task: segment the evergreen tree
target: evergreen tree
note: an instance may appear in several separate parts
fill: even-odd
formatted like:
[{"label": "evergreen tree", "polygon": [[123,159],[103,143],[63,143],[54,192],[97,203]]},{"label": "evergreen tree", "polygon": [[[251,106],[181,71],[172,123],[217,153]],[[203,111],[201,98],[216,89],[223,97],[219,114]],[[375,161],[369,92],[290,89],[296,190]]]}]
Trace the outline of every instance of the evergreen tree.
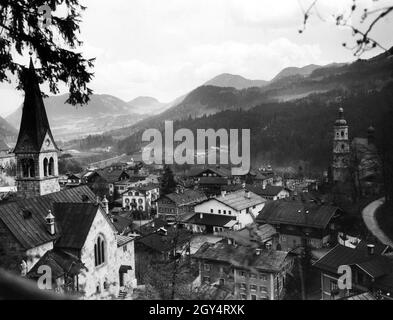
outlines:
[{"label": "evergreen tree", "polygon": [[[81,12],[87,8],[79,4],[80,0],[22,0],[16,1],[0,0],[0,82],[10,82],[10,74],[18,78],[18,89],[22,89],[25,66],[17,62],[18,55],[24,55],[29,51],[40,60],[41,68],[37,68],[37,72],[40,82],[47,81],[51,92],[55,94],[59,93],[58,82],[60,81],[68,85],[70,94],[67,102],[74,105],[87,103],[92,92],[87,86],[92,78],[93,74],[90,70],[93,66],[94,59],[86,59],[76,49],[83,44],[76,35],[80,32]],[[62,14],[59,12],[67,12]]]},{"label": "evergreen tree", "polygon": [[164,167],[164,171],[161,182],[160,189],[160,194],[163,195],[171,193],[175,191],[176,189],[176,182],[175,182],[173,173],[170,167],[171,166],[165,165]]}]

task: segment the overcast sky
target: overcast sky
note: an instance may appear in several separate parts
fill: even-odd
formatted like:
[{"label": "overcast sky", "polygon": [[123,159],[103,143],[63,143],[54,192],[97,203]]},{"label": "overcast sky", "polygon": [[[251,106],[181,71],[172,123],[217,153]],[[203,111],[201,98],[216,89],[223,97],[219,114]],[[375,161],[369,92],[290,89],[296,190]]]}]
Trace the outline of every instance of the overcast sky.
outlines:
[{"label": "overcast sky", "polygon": [[[351,41],[351,32],[347,29],[335,27],[331,16],[349,9],[353,0],[320,0],[319,4],[303,34],[297,33],[303,18],[302,12],[312,1],[308,0],[114,0],[85,0],[81,2],[89,8],[84,12],[81,37],[84,42],[82,50],[87,57],[96,57],[95,78],[91,85],[95,92],[111,94],[127,101],[139,96],[152,96],[164,102],[169,102],[191,90],[217,75],[224,72],[238,74],[248,78],[269,80],[285,67],[294,66],[300,67],[309,64],[325,64],[333,62],[345,62],[354,60],[353,53],[342,47],[341,42]],[[14,90],[13,86],[0,84],[0,116],[6,116],[22,103],[22,96]],[[392,37],[386,30],[393,30],[393,14],[375,29],[373,36],[388,48],[393,45]],[[360,0],[369,7],[376,5],[374,0]],[[392,3],[392,0],[378,0],[379,6]],[[379,53],[375,50],[372,55]]]}]

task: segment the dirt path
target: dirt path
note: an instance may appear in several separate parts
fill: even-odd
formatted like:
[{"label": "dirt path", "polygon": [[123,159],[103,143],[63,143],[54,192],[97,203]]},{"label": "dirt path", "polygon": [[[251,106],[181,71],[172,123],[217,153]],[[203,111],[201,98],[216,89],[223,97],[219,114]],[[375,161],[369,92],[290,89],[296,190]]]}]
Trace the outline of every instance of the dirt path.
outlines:
[{"label": "dirt path", "polygon": [[379,241],[386,245],[393,247],[393,241],[382,231],[377,222],[376,217],[376,209],[384,203],[384,198],[381,198],[377,200],[372,202],[367,206],[363,209],[362,214],[363,219],[367,227],[372,234],[379,239]]}]

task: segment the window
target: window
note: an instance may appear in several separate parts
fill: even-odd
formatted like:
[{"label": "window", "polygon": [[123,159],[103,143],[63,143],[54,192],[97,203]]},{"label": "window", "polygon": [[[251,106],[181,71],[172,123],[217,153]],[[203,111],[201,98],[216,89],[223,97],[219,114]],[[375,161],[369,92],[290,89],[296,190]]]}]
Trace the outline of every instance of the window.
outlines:
[{"label": "window", "polygon": [[210,277],[205,276],[204,278],[203,276],[203,282],[206,283],[210,283]]},{"label": "window", "polygon": [[218,213],[221,214],[221,210],[218,210]]},{"label": "window", "polygon": [[221,265],[219,268],[220,273],[223,273],[224,271],[224,269]]},{"label": "window", "polygon": [[95,266],[99,266],[103,264],[105,261],[105,243],[104,238],[100,235],[98,237],[94,246],[95,260]]},{"label": "window", "polygon": [[55,175],[54,174],[54,160],[52,156],[49,161],[48,171],[48,175],[51,176]]},{"label": "window", "polygon": [[257,286],[255,285],[250,285],[250,290],[253,291],[257,291]]},{"label": "window", "polygon": [[231,210],[229,210],[228,213],[230,216],[232,214]]},{"label": "window", "polygon": [[127,252],[127,244],[123,246],[123,252]]},{"label": "window", "polygon": [[255,295],[251,295],[251,300],[257,300],[257,296]]},{"label": "window", "polygon": [[251,272],[251,276],[250,274],[251,279],[257,279],[257,275],[252,273]]},{"label": "window", "polygon": [[206,271],[210,271],[210,265],[208,264],[204,264],[204,270]]},{"label": "window", "polygon": [[28,177],[26,178],[32,177],[30,178],[35,177],[35,164],[33,159],[22,159],[21,162],[21,172],[23,177]]},{"label": "window", "polygon": [[220,280],[219,278],[219,283],[220,285],[224,285],[225,284],[225,280],[221,278]]},{"label": "window", "polygon": [[240,288],[242,290],[247,290],[247,286],[246,283],[241,283]]},{"label": "window", "polygon": [[241,299],[243,300],[247,300],[247,295],[243,294],[241,294]]},{"label": "window", "polygon": [[226,214],[226,210],[223,210],[223,213]]},{"label": "window", "polygon": [[263,293],[267,293],[267,287],[264,286],[260,286],[260,292]]},{"label": "window", "polygon": [[239,271],[239,275],[242,277],[246,277],[246,273],[243,271]]},{"label": "window", "polygon": [[267,281],[267,275],[262,273],[260,273],[259,278],[260,276],[260,280],[265,281]]},{"label": "window", "polygon": [[45,177],[48,176],[48,170],[49,162],[47,158],[45,158],[43,162],[44,174]]},{"label": "window", "polygon": [[213,213],[215,211],[212,209],[210,209],[210,213]]}]

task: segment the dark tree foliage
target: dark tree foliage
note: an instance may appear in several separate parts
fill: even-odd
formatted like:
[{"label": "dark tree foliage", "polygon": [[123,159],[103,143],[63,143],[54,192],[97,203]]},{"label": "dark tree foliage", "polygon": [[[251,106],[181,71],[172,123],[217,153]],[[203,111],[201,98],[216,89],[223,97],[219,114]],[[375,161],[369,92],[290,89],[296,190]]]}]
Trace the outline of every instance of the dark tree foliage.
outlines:
[{"label": "dark tree foliage", "polygon": [[165,165],[164,167],[164,171],[161,182],[160,187],[160,194],[163,195],[171,193],[175,191],[176,189],[176,182],[175,182],[173,173],[170,167],[171,166]]},{"label": "dark tree foliage", "polygon": [[[37,72],[40,82],[48,81],[50,91],[54,94],[59,94],[58,83],[63,81],[69,88],[69,97],[67,102],[73,105],[87,103],[92,92],[88,85],[93,76],[92,70],[94,59],[85,59],[76,49],[82,44],[77,35],[80,31],[81,14],[86,8],[79,4],[79,0],[0,0],[0,82],[11,82],[10,74],[18,79],[18,89],[23,89],[23,72],[25,67],[17,62],[17,55],[23,56],[29,51],[39,59],[42,68],[37,68]],[[40,8],[47,4],[51,9],[52,14],[49,26],[43,26],[45,12],[40,13]],[[61,16],[57,13],[61,10],[67,13]]]}]

